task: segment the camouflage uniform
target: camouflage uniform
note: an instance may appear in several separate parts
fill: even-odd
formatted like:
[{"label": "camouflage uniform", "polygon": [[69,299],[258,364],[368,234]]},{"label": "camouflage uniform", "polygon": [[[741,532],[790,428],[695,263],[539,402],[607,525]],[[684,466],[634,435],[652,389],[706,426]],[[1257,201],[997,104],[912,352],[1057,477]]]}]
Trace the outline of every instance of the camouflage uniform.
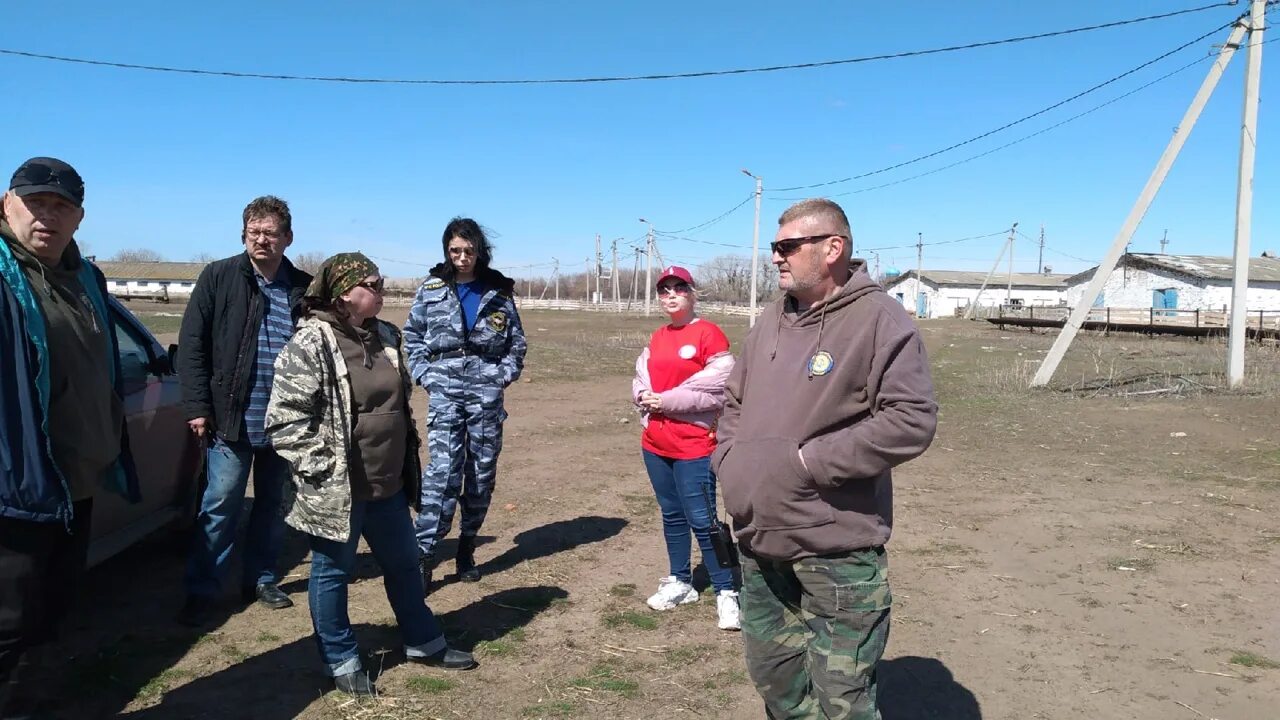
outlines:
[{"label": "camouflage uniform", "polygon": [[432,559],[437,542],[449,533],[457,504],[462,504],[461,536],[474,538],[483,524],[495,485],[497,459],[502,447],[502,426],[507,414],[503,406],[503,390],[520,376],[527,346],[512,293],[491,288],[482,297],[473,328],[465,329],[461,304],[452,284],[430,275],[418,290],[404,330],[405,348],[414,381],[429,392],[428,444],[429,461],[422,480],[421,508],[415,523],[421,556]]},{"label": "camouflage uniform", "polygon": [[883,546],[822,557],[810,557],[793,561],[775,561],[743,554],[743,587],[741,593],[741,622],[748,667],[766,706],[767,717],[780,719],[827,718],[846,720],[880,720],[876,699],[876,666],[886,646],[890,622],[891,593],[888,580],[887,559]]},{"label": "camouflage uniform", "polygon": [[[348,465],[352,428],[352,399],[347,367],[330,323],[313,317],[302,320],[293,336],[276,360],[275,379],[266,418],[266,431],[276,451],[292,465],[293,486],[286,489],[284,506],[288,509],[285,523],[307,534],[338,542],[346,542],[351,534],[352,497]],[[378,321],[378,332],[387,357],[401,372],[408,415],[412,386],[400,349],[400,333],[392,324]],[[406,447],[406,490],[411,506],[416,502],[420,491],[416,485],[420,441],[409,414],[410,437]]]}]

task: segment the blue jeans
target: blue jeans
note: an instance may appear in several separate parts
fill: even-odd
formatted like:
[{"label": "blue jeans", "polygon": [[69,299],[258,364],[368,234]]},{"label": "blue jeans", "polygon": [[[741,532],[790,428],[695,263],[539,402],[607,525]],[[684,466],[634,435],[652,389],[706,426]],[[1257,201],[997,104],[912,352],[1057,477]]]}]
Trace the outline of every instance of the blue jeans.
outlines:
[{"label": "blue jeans", "polygon": [[447,645],[441,625],[425,602],[414,529],[404,492],[382,500],[353,502],[350,537],[344,542],[309,536],[312,554],[309,599],[314,630],[321,657],[331,675],[338,676],[362,669],[358,647],[348,615],[348,587],[354,570],[359,539],[363,536],[383,573],[385,592],[403,636],[406,656],[425,657],[445,649]]},{"label": "blue jeans", "polygon": [[211,598],[220,594],[222,581],[227,574],[251,468],[254,476],[254,497],[244,546],[242,588],[280,581],[276,564],[283,538],[284,526],[281,506],[284,483],[289,482],[289,464],[270,448],[254,448],[247,442],[229,443],[217,436],[207,451],[207,486],[202,499],[193,546],[186,569],[185,584],[189,595]]},{"label": "blue jeans", "polygon": [[733,577],[731,569],[721,567],[715,555],[710,537],[711,519],[715,513],[715,476],[710,469],[710,456],[689,460],[676,460],[643,450],[644,462],[661,511],[666,548],[669,556],[670,574],[682,582],[689,583],[691,579],[690,544],[690,530],[696,538],[713,587],[716,591],[733,590]]}]

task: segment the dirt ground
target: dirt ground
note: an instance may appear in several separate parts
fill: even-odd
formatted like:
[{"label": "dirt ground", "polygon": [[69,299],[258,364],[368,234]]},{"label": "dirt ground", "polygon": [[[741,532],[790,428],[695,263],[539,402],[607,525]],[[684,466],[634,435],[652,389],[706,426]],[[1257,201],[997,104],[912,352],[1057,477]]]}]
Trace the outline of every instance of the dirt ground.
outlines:
[{"label": "dirt ground", "polygon": [[[941,407],[939,435],[929,453],[896,473],[896,524],[890,552],[895,603],[889,648],[880,673],[884,717],[922,720],[1115,718],[1258,720],[1280,716],[1280,629],[1275,602],[1280,586],[1280,433],[1276,427],[1278,352],[1251,349],[1250,393],[1221,392],[1222,343],[1123,336],[1087,338],[1072,354],[1057,383],[1078,390],[1027,392],[1023,384],[1053,337],[959,321],[924,321]],[[485,577],[475,585],[446,578],[429,599],[453,644],[476,652],[481,668],[460,675],[406,664],[376,566],[363,554],[360,579],[351,587],[350,613],[363,646],[381,667],[379,699],[356,701],[330,691],[312,641],[306,596],[306,545],[292,530],[284,560],[295,608],[281,611],[239,606],[230,595],[216,626],[201,634],[172,622],[181,601],[182,544],[172,536],[149,541],[93,571],[68,638],[45,655],[70,717],[311,719],[384,718],[762,718],[763,709],[745,673],[739,635],[716,630],[713,598],[660,615],[642,604],[666,570],[658,512],[639,457],[637,420],[627,401],[632,364],[657,319],[530,311],[523,315],[531,349],[524,380],[511,388],[498,487],[478,555]],[[737,343],[746,332],[744,318],[715,318]],[[1146,372],[1140,391],[1123,379]],[[405,311],[389,308],[386,319],[400,321]]]}]

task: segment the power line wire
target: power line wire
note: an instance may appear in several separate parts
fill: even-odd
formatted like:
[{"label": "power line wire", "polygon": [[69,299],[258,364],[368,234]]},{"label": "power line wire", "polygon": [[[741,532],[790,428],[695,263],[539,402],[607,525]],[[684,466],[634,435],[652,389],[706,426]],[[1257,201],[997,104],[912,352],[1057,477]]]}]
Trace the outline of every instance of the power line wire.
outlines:
[{"label": "power line wire", "polygon": [[565,78],[459,79],[383,78],[279,74],[206,69],[130,63],[56,55],[0,48],[0,54],[33,59],[112,68],[192,75],[252,79],[358,84],[437,85],[515,85],[580,84],[683,79],[752,74],[817,68],[923,56],[1003,45],[1063,36],[1165,19],[1236,4],[1232,2],[1220,2],[1198,7],[1088,26],[946,47],[890,53],[824,61],[746,68],[659,74]]},{"label": "power line wire", "polygon": [[1037,111],[993,129],[932,152],[895,164],[853,176],[814,184],[767,189],[771,192],[785,192],[799,190],[805,190],[841,184],[887,172],[920,162],[973,143],[1033,119],[1097,91],[1177,53],[1205,39],[1238,22],[1236,20],[1214,29],[1192,40],[1124,72],[1063,100],[1054,103]]},{"label": "power line wire", "polygon": [[[961,243],[976,240],[985,239],[998,236],[1003,236],[1009,231],[1007,229],[998,231],[998,232],[949,240],[924,243],[918,245],[926,247]],[[863,248],[859,249],[859,253],[874,252],[896,249],[912,249],[918,247],[917,242],[905,245],[889,246]]]},{"label": "power line wire", "polygon": [[750,202],[754,197],[754,191],[732,208],[716,217],[702,223],[683,229],[671,231],[662,231],[655,229],[655,233],[682,234],[700,230],[715,224],[723,220]]}]

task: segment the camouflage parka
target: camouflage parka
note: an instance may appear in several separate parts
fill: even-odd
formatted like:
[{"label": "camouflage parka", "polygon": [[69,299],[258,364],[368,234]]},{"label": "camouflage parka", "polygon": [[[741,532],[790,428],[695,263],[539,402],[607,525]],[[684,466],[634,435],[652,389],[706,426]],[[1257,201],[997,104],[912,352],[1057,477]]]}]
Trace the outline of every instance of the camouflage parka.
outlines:
[{"label": "camouflage parka", "polygon": [[[343,543],[349,538],[352,497],[348,467],[354,419],[352,394],[347,367],[330,323],[310,316],[301,321],[295,333],[275,362],[275,376],[266,418],[266,430],[275,451],[291,464],[293,484],[285,491],[286,524],[308,534]],[[386,356],[399,371],[402,380],[409,437],[402,475],[409,503],[418,510],[421,478],[420,443],[409,405],[413,386],[400,345],[400,333],[391,323],[377,321],[378,332]]]}]

